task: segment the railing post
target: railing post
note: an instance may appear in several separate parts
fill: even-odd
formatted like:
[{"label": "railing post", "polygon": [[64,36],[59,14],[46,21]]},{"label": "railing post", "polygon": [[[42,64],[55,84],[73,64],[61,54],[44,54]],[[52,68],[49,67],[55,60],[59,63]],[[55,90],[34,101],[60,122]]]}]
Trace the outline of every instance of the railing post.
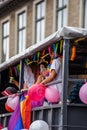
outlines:
[{"label": "railing post", "polygon": [[19,83],[19,89],[22,89],[23,88],[24,76],[24,61],[22,60],[20,60],[20,70]]},{"label": "railing post", "polygon": [[67,39],[64,40],[63,49],[63,66],[62,70],[63,68],[62,77],[63,90],[62,99],[61,114],[61,120],[62,130],[67,130],[67,97],[68,83],[68,72],[69,68],[68,64],[69,60],[69,40]]}]

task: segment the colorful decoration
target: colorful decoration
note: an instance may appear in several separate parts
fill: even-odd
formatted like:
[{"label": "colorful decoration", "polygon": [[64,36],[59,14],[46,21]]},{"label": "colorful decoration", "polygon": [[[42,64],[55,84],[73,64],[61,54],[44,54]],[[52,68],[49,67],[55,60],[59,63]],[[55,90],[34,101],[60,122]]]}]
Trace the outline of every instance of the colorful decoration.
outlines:
[{"label": "colorful decoration", "polygon": [[11,117],[10,118],[8,125],[8,129],[11,130],[18,130],[25,129],[29,129],[30,124],[31,120],[31,101],[28,95],[27,97],[24,93],[23,95],[21,95],[20,103],[19,103],[14,112],[13,112]]},{"label": "colorful decoration", "polygon": [[63,40],[60,40],[60,55],[62,53],[63,47]]},{"label": "colorful decoration", "polygon": [[44,98],[45,93],[45,89],[46,89],[45,85],[41,84],[35,84],[31,86],[28,91],[28,94],[31,100],[38,101],[39,101]]},{"label": "colorful decoration", "polygon": [[42,57],[45,53],[45,48],[42,52]]},{"label": "colorful decoration", "polygon": [[76,46],[74,46],[73,45],[72,50],[71,60],[74,61],[76,56]]},{"label": "colorful decoration", "polygon": [[58,102],[60,98],[58,89],[52,86],[48,86],[50,87],[47,87],[45,93],[45,97],[47,100],[49,102],[53,103]]},{"label": "colorful decoration", "polygon": [[49,46],[48,49],[49,55],[51,52],[51,46]]},{"label": "colorful decoration", "polygon": [[45,55],[40,58],[43,59],[49,55],[48,53],[46,54]]},{"label": "colorful decoration", "polygon": [[20,65],[19,63],[16,67],[17,74],[19,75],[20,71]]},{"label": "colorful decoration", "polygon": [[41,120],[37,120],[33,122],[32,122],[30,126],[29,130],[49,130],[49,126],[48,125],[45,121]]},{"label": "colorful decoration", "polygon": [[16,109],[12,114],[12,115],[9,120],[8,125],[8,130],[19,130],[23,129],[23,125],[20,111],[20,103],[19,103]]},{"label": "colorful decoration", "polygon": [[31,62],[29,58],[28,58],[26,59],[25,60],[25,64],[27,65],[31,64]]},{"label": "colorful decoration", "polygon": [[15,110],[19,102],[19,96],[14,96],[14,95],[10,97],[9,96],[5,104],[5,107],[7,111],[12,112]]},{"label": "colorful decoration", "polygon": [[46,72],[46,76],[49,76],[50,70],[50,64],[48,64]]},{"label": "colorful decoration", "polygon": [[87,104],[87,82],[83,85],[82,85],[81,89],[80,87],[79,96],[80,98],[83,103]]},{"label": "colorful decoration", "polygon": [[56,43],[56,46],[55,53],[57,53],[59,43]]},{"label": "colorful decoration", "polygon": [[56,54],[56,44],[52,44],[52,47],[55,54]]},{"label": "colorful decoration", "polygon": [[20,108],[21,116],[23,124],[23,128],[28,129],[30,125],[31,119],[31,101],[29,96],[27,94],[27,97],[24,93],[21,97],[20,102]]},{"label": "colorful decoration", "polygon": [[40,51],[38,51],[37,54],[37,61],[39,61],[40,57]]},{"label": "colorful decoration", "polygon": [[37,57],[36,52],[33,56],[33,62],[37,61]]},{"label": "colorful decoration", "polygon": [[41,60],[39,59],[43,59],[48,56],[49,56],[50,52],[51,54],[52,47],[55,54],[56,55],[58,48],[59,44],[60,44],[60,53],[62,51],[63,41],[64,40],[59,41],[62,43],[57,43],[52,44],[52,46],[48,46],[48,52],[47,54],[45,49],[43,50],[41,51],[43,52],[38,51],[37,53],[33,53],[35,54],[30,57],[26,59],[25,60],[26,65],[32,64],[32,62],[37,62]]},{"label": "colorful decoration", "polygon": [[79,41],[85,40],[85,37],[81,37],[83,38],[76,39],[75,42],[77,45]]}]

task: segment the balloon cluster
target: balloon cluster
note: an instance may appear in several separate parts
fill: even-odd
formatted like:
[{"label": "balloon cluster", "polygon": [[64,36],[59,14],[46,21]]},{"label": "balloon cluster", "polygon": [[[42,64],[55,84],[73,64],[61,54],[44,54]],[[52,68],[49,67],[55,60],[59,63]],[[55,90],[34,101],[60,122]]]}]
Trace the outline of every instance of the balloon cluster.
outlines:
[{"label": "balloon cluster", "polygon": [[31,100],[33,100],[35,104],[35,100],[36,102],[40,101],[40,102],[39,106],[40,105],[43,103],[44,99],[45,98],[46,98],[48,102],[55,103],[53,102],[58,102],[60,98],[59,93],[59,91],[57,90],[58,89],[52,86],[46,87],[45,85],[41,84],[36,84],[32,86],[29,88],[28,94]]},{"label": "balloon cluster", "polygon": [[[35,84],[31,86],[28,91],[28,95],[32,101],[32,108],[40,106],[42,106],[44,101],[44,98],[46,98],[48,102],[54,103],[58,102],[60,98],[59,93],[59,91],[57,90],[58,89],[51,86],[47,87],[45,85],[41,84]],[[15,110],[19,102],[19,96],[14,96],[12,97],[13,96],[9,97],[8,98],[5,104],[5,107],[7,111],[12,112]]]}]

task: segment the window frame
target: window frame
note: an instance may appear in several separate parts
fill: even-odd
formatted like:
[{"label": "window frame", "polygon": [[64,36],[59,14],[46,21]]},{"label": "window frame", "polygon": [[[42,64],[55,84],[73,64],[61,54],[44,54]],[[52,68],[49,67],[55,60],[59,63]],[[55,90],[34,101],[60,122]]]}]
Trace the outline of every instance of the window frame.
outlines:
[{"label": "window frame", "polygon": [[[15,28],[16,26],[15,33],[15,54],[18,54],[19,53],[18,44],[19,39],[18,30],[18,23],[19,25],[18,18],[19,14],[22,14],[20,13],[25,12],[26,18],[26,25],[25,34],[26,32],[25,37],[25,48],[22,52],[26,49],[27,42],[26,44],[27,38],[27,6],[24,6],[23,8],[17,11],[16,10],[15,17]],[[20,51],[20,53],[21,53],[21,52]]]},{"label": "window frame", "polygon": [[[25,50],[26,47],[26,34],[25,35],[25,42],[24,46],[25,46],[23,49],[23,50],[20,51],[20,47],[19,42],[20,44],[19,37],[19,33],[22,32],[22,34],[25,29],[25,34],[26,32],[26,25],[24,26],[21,27],[23,28],[19,28],[20,24],[19,26],[19,16],[23,15],[25,13],[25,17],[26,19],[26,11],[25,10],[21,12],[18,14],[18,20],[17,18],[18,24],[17,22],[18,26],[17,31],[18,36],[17,41],[17,53],[20,53]],[[23,45],[23,44],[22,43],[22,45]],[[24,16],[23,16],[23,17],[24,17]]]},{"label": "window frame", "polygon": [[86,9],[87,0],[84,0],[83,3],[83,28],[86,28],[87,27],[86,22],[87,24],[86,17],[86,13],[87,7]]},{"label": "window frame", "polygon": [[[58,12],[60,12],[61,10],[62,15],[61,20],[62,22],[63,20],[63,15],[65,14],[63,12],[66,8],[67,10],[67,4],[63,5],[64,1],[65,0],[62,0],[62,6],[60,7],[58,7],[58,0],[56,0],[56,27],[55,27],[57,31],[59,29],[58,26]],[[63,21],[61,24],[61,27],[59,28],[63,27]],[[67,24],[67,19],[66,22]],[[66,1],[67,3],[67,0]]]},{"label": "window frame", "polygon": [[[2,55],[1,53],[2,57],[1,62],[4,62],[8,60],[10,55],[9,52],[10,54],[10,47],[9,49],[10,45],[10,20],[8,19],[2,22],[2,53],[1,51]],[[9,40],[7,46],[8,50],[7,48],[6,54],[4,58],[3,60],[3,57],[4,56],[3,52],[4,40],[8,41],[6,40],[8,39]],[[6,25],[8,22],[9,26],[8,24],[9,28],[9,31],[8,29],[9,33],[8,35],[7,33],[5,37],[4,35],[4,25],[8,26]]]},{"label": "window frame", "polygon": [[[44,39],[45,37],[45,25],[46,11],[46,0],[37,0],[33,2],[33,32],[32,30],[33,34],[32,41],[33,43],[37,43],[36,38],[36,33],[37,29],[36,22],[41,22],[39,21],[43,22],[41,21],[44,20],[44,37],[42,40],[41,37],[40,38],[41,40],[37,42],[39,42]],[[44,16],[37,20],[36,17],[37,15],[36,6],[40,4],[40,3],[44,2],[44,13],[45,15]],[[41,24],[42,23],[40,23],[40,24]]]}]

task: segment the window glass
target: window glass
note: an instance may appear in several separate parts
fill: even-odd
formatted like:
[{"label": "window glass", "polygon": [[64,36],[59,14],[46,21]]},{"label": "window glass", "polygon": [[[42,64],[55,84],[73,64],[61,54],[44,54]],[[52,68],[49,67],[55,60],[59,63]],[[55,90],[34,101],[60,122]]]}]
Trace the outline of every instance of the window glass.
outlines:
[{"label": "window glass", "polygon": [[24,11],[22,19],[23,23],[23,27],[27,26],[26,25],[26,13]]},{"label": "window glass", "polygon": [[67,0],[63,0],[64,5],[68,4],[67,3]]},{"label": "window glass", "polygon": [[58,6],[59,8],[62,7],[62,0],[58,0],[57,4],[58,2]]},{"label": "window glass", "polygon": [[37,19],[40,19],[40,5],[41,4],[37,5]]},{"label": "window glass", "polygon": [[57,6],[56,11],[56,30],[60,29],[62,27],[67,25],[67,0],[58,0],[56,1],[57,5],[56,8]]},{"label": "window glass", "polygon": [[42,7],[41,6],[42,9],[42,13],[41,11],[42,15],[40,16],[44,17],[45,15],[45,3],[43,1],[41,5]]},{"label": "window glass", "polygon": [[85,4],[84,7],[85,5],[84,11],[84,15],[85,13],[83,20],[84,18],[84,27],[87,28],[87,0],[85,0]]},{"label": "window glass", "polygon": [[24,52],[26,45],[25,47],[26,43],[26,12],[25,11],[23,12],[18,15],[18,53],[22,52],[23,50]]},{"label": "window glass", "polygon": [[19,15],[19,29],[22,28],[23,24],[22,26],[22,15]]},{"label": "window glass", "polygon": [[6,31],[6,35],[9,35],[9,22],[7,22]]},{"label": "window glass", "polygon": [[36,20],[35,27],[36,25],[35,29],[36,27],[35,33],[36,38],[35,36],[35,42],[38,42],[44,39],[45,27],[45,19],[44,21],[45,17],[45,4],[44,6],[45,2],[44,1],[40,1],[37,5],[36,3],[36,18],[35,22]]},{"label": "window glass", "polygon": [[[26,30],[24,28],[23,32],[23,36],[22,34],[23,39],[23,43],[25,43],[26,39]],[[23,48],[25,48],[25,44],[23,44]]]},{"label": "window glass", "polygon": [[42,20],[41,23],[42,30],[40,31],[42,32],[41,35],[41,39],[44,39],[44,32],[45,34],[44,30],[45,32],[44,27],[45,29],[44,24],[44,20]]},{"label": "window glass", "polygon": [[63,11],[63,20],[64,18],[63,22],[63,26],[66,26],[67,24],[67,9],[66,7]]},{"label": "window glass", "polygon": [[58,24],[57,22],[58,26],[57,28],[60,29],[62,25],[62,11],[59,11],[58,14],[57,20]]},{"label": "window glass", "polygon": [[21,45],[22,47],[22,31],[20,31],[19,34],[19,48],[18,46],[19,50],[19,54],[20,53],[22,49]]},{"label": "window glass", "polygon": [[36,36],[36,41],[39,42],[40,40],[40,32],[39,34],[40,30],[40,22],[37,23],[37,27],[36,31],[37,29]]},{"label": "window glass", "polygon": [[9,26],[9,21],[7,21],[3,23],[2,26],[2,62],[6,61],[7,59],[8,61],[9,55],[9,36],[10,32],[8,31],[10,31]]}]

